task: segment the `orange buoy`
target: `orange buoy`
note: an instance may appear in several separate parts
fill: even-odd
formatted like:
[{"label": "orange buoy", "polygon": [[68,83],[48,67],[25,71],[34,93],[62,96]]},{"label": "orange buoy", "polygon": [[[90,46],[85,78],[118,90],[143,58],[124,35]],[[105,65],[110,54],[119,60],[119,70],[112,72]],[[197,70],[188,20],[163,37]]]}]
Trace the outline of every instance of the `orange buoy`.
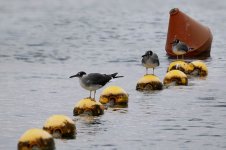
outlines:
[{"label": "orange buoy", "polygon": [[165,49],[168,56],[171,57],[175,58],[177,56],[173,53],[172,48],[172,43],[174,39],[178,39],[183,42],[187,44],[188,46],[192,48],[192,50],[190,50],[183,56],[187,58],[205,57],[209,57],[210,55],[212,41],[213,37],[211,32],[209,28],[201,24],[184,13],[179,10],[178,8],[175,8],[170,10],[170,15],[168,29],[167,37],[166,42]]}]

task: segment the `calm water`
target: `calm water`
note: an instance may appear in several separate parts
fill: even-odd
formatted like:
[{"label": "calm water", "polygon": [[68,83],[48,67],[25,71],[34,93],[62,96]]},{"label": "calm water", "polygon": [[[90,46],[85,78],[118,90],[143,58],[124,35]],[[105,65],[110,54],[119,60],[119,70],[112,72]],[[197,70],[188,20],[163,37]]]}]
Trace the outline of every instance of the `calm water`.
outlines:
[{"label": "calm water", "polygon": [[[75,119],[78,133],[75,140],[55,140],[57,150],[92,149],[222,149],[226,149],[226,98],[225,94],[226,60],[226,34],[225,30],[226,24],[226,1],[202,0],[192,0],[188,1],[180,0],[162,1],[156,0],[65,0],[38,0],[0,0],[0,125],[0,150],[11,150],[16,149],[18,140],[25,131],[31,128],[41,128],[48,117],[54,114],[63,114]],[[210,27],[214,37],[212,48],[211,58],[204,60],[209,68],[209,74],[206,80],[195,78],[189,79],[189,86],[184,87],[171,87],[159,92],[146,93],[136,92],[135,87],[138,79],[145,73],[145,69],[140,64],[141,56],[146,50],[151,49],[159,55],[161,65],[155,72],[162,81],[170,61],[167,57],[164,50],[169,17],[168,13],[170,9],[177,7],[197,20]],[[115,111],[108,109],[102,117],[90,118],[73,117],[72,113],[74,106],[80,99],[87,97],[89,93],[80,87],[77,79],[68,79],[69,76],[82,70],[88,72],[112,73],[117,72],[124,77],[107,84],[122,86],[129,94],[129,104],[128,108]],[[97,96],[101,94],[102,89],[97,91]]]}]

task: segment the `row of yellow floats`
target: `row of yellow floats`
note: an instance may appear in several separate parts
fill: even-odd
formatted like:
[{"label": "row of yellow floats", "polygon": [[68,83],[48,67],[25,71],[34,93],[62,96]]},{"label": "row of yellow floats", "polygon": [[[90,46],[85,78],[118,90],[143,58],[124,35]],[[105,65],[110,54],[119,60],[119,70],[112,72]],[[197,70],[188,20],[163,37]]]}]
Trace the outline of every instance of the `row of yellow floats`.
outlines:
[{"label": "row of yellow floats", "polygon": [[[55,148],[54,138],[71,139],[75,138],[76,132],[76,128],[75,123],[72,119],[67,116],[63,115],[54,115],[47,119],[42,129],[36,128],[30,129],[25,132],[20,138],[18,144],[18,150],[36,150],[34,149],[43,150],[54,150]],[[96,101],[93,99],[89,98],[85,98],[79,101],[75,106],[73,112],[74,116],[85,114],[85,115],[98,116],[103,114],[105,109],[105,104],[113,107],[127,107],[128,103],[128,95],[121,87],[115,86],[110,86],[103,90],[103,91],[100,97],[100,102]],[[110,103],[111,105],[108,105]]]},{"label": "row of yellow floats", "polygon": [[[35,128],[27,131],[20,137],[18,144],[18,150],[31,150],[35,149],[46,150],[54,150],[55,146],[53,138],[58,138],[71,139],[75,138],[76,132],[76,127],[74,121],[70,118],[64,115],[53,115],[46,121],[42,129]],[[188,76],[192,75],[195,76],[204,77],[208,75],[208,70],[204,62],[200,61],[195,61],[188,63],[181,60],[172,62],[169,66],[166,74],[162,83],[157,76],[151,74],[145,75],[139,79],[135,90],[142,91],[162,90],[164,85],[166,86],[171,85],[188,85]],[[128,107],[128,95],[125,90],[118,86],[110,86],[105,89],[101,93],[99,102],[93,99],[89,98],[85,98],[79,101],[75,106],[73,112],[74,116],[82,115],[82,114],[94,116],[98,116],[103,114],[106,107],[105,105],[112,107]]]},{"label": "row of yellow floats", "polygon": [[55,143],[53,138],[58,138],[71,139],[75,138],[76,132],[76,127],[74,121],[70,118],[64,115],[53,115],[47,119],[42,129],[37,128],[33,128],[26,131],[20,138],[17,146],[18,148],[18,150],[54,150],[55,148]]},{"label": "row of yellow floats", "polygon": [[[167,72],[163,81],[163,84],[157,76],[151,74],[145,75],[139,79],[137,84],[136,86],[136,90],[141,91],[143,91],[162,90],[164,85],[166,86],[173,85],[187,85],[188,83],[188,76],[192,76],[190,75],[196,76],[203,77],[207,76],[208,72],[208,70],[204,62],[203,62],[199,60],[188,63],[182,60],[173,61],[169,66],[167,70]],[[79,101],[75,106],[73,111],[74,115],[75,116],[79,115],[84,114],[95,116],[98,116],[103,114],[106,105],[112,107],[110,106],[117,107],[127,107],[128,103],[128,95],[121,87],[115,86],[110,86],[103,90],[101,94],[99,102],[89,98],[85,98]]]},{"label": "row of yellow floats", "polygon": [[206,65],[203,61],[199,60],[193,61],[189,63],[186,62],[182,60],[178,60],[171,62],[167,70],[167,72],[163,80],[163,84],[157,76],[151,74],[145,75],[139,79],[136,88],[136,90],[144,91],[157,90],[161,90],[163,89],[163,85],[167,86],[172,85],[188,85],[188,77],[191,76],[206,77],[208,74],[208,70]]},{"label": "row of yellow floats", "polygon": [[100,98],[99,102],[94,100],[94,99],[89,98],[85,98],[79,101],[75,106],[74,111],[73,109],[74,116],[80,115],[83,114],[87,114],[93,116],[98,116],[103,114],[106,107],[124,107],[124,108],[128,106],[128,95],[125,90],[118,86],[110,86],[103,90],[103,91],[100,96]]}]

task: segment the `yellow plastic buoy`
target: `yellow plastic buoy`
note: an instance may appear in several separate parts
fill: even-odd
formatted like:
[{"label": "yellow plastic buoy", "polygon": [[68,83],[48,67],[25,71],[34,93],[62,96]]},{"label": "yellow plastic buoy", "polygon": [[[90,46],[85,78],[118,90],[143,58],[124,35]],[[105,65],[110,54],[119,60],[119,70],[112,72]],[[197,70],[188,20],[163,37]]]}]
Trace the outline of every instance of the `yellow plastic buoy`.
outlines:
[{"label": "yellow plastic buoy", "polygon": [[177,61],[175,61],[171,62],[167,70],[167,72],[171,71],[172,70],[179,70],[185,73],[186,75],[188,72],[188,68],[189,68],[187,63],[185,61],[179,60]]},{"label": "yellow plastic buoy", "polygon": [[47,132],[41,129],[33,128],[35,129],[30,129],[25,132],[20,138],[18,144],[18,150],[36,150],[34,149],[41,150],[54,150],[55,148],[55,144],[52,136]]},{"label": "yellow plastic buoy", "polygon": [[110,86],[106,88],[102,91],[100,98],[100,103],[105,104],[112,104],[109,106],[127,106],[128,104],[128,95],[121,87],[117,86]]},{"label": "yellow plastic buoy", "polygon": [[104,112],[104,107],[101,103],[94,100],[90,98],[85,98],[81,100],[75,105],[75,107],[73,111],[74,116],[81,115],[81,114],[85,114],[93,116],[98,116],[103,114]]},{"label": "yellow plastic buoy", "polygon": [[162,82],[160,80],[157,76],[150,74],[146,75],[145,75],[139,79],[137,84],[136,86],[136,90],[143,91],[159,90],[162,90],[163,86]]},{"label": "yellow plastic buoy", "polygon": [[74,138],[76,133],[76,127],[74,121],[70,118],[64,115],[54,115],[49,118],[48,118],[43,127],[43,129],[50,133],[55,138]]},{"label": "yellow plastic buoy", "polygon": [[169,85],[173,84],[178,85],[187,85],[188,83],[187,75],[181,71],[179,70],[172,70],[168,72],[165,76],[163,81],[164,85]]},{"label": "yellow plastic buoy", "polygon": [[208,75],[208,69],[206,65],[203,61],[197,60],[195,61],[194,61],[190,63],[189,64],[189,74],[196,76],[204,77]]}]

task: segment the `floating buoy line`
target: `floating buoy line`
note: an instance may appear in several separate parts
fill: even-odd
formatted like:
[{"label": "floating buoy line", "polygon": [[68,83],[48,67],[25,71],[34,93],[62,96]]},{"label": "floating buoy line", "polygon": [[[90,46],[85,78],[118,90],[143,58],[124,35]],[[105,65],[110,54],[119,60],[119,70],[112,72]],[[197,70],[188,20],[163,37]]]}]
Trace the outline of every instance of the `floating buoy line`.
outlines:
[{"label": "floating buoy line", "polygon": [[[208,74],[208,70],[207,66],[203,61],[199,60],[188,62],[182,59],[182,60],[177,59],[177,60],[171,62],[167,68],[165,78],[161,81],[158,76],[154,74],[154,69],[160,65],[157,54],[149,50],[142,57],[142,63],[146,68],[146,74],[141,77],[137,82],[135,89],[138,91],[151,91],[162,90],[166,87],[173,86],[187,86],[189,81],[189,77],[198,77],[205,78]],[[53,115],[48,118],[44,124],[42,128],[33,128],[28,130],[19,138],[17,146],[17,150],[32,150],[36,149],[41,150],[55,150],[55,145],[54,138],[63,139],[75,139],[77,132],[75,121],[74,121],[69,117],[61,114],[59,115]],[[98,116],[103,115],[105,110],[109,107],[115,108],[112,111],[122,108],[128,107],[129,98],[129,94],[121,87],[117,86],[109,86],[103,90],[99,97],[99,101],[95,100],[95,96],[96,90],[101,87],[93,87],[89,89],[88,83],[85,88],[91,91],[94,91],[94,98],[92,98],[90,93],[90,97],[82,99],[75,104],[73,111],[73,116],[79,116],[83,115],[88,116]],[[212,35],[209,28],[203,26],[190,18],[177,9],[172,9],[170,12],[171,18],[170,22],[172,25],[172,21],[176,16],[180,18],[186,18],[193,23],[191,28],[197,27],[204,33],[208,32],[206,35],[210,38],[201,37],[201,40],[198,39],[199,42],[204,41],[206,42],[205,45],[201,45],[193,50],[186,53],[185,54],[186,57],[190,57],[198,55],[205,55],[205,51],[200,50],[203,46],[208,48],[206,52],[208,56],[211,48]],[[178,27],[178,30],[174,31],[171,24],[169,27],[169,31],[167,40],[166,45],[166,51],[169,56],[173,57],[177,56],[173,52],[172,48],[170,45],[170,43],[174,37],[173,36],[176,32],[179,36],[175,37],[185,40],[184,35],[179,34],[181,32]],[[104,80],[110,80],[111,76],[115,78],[122,77],[124,76],[116,76],[117,73],[112,75],[98,74],[91,74],[94,75],[90,77],[93,81],[97,77],[104,77],[103,81]],[[148,74],[148,68],[153,68],[153,74]],[[187,40],[188,43],[193,46],[198,46],[193,44],[192,45],[192,40]],[[99,79],[102,87],[107,83],[102,83],[101,79]],[[200,38],[197,35],[196,38]],[[83,84],[87,81],[85,80]],[[94,88],[95,90],[91,89]]]}]

